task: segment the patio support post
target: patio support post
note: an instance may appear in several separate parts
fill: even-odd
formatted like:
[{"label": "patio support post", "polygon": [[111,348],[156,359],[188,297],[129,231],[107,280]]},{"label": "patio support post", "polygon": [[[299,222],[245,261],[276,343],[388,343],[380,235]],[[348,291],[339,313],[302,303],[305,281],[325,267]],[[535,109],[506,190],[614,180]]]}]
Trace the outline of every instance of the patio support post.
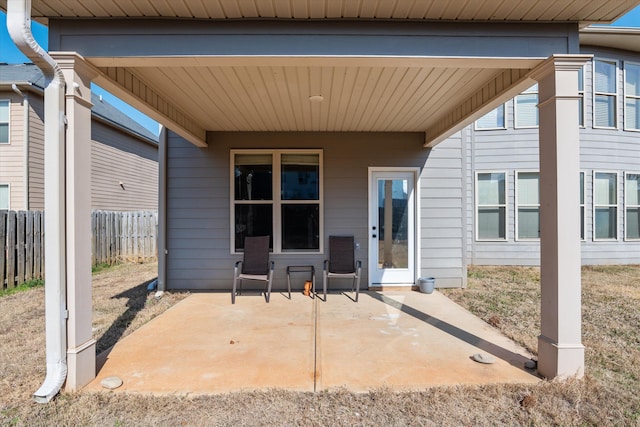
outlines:
[{"label": "patio support post", "polygon": [[581,267],[579,183],[580,162],[579,157],[579,121],[578,71],[590,57],[582,55],[563,55],[551,57],[533,72],[531,76],[539,82],[539,124],[540,186],[541,281],[541,334],[538,339],[538,372],[546,378],[582,377],[584,373],[584,347],[581,341]]},{"label": "patio support post", "polygon": [[60,66],[67,82],[65,97],[66,109],[66,233],[67,307],[68,311],[67,330],[67,349],[68,371],[66,389],[70,391],[78,390],[96,377],[96,342],[92,335],[91,233],[91,175],[90,171],[91,159],[91,80],[96,75],[92,68],[78,55],[74,53],[51,54]]}]

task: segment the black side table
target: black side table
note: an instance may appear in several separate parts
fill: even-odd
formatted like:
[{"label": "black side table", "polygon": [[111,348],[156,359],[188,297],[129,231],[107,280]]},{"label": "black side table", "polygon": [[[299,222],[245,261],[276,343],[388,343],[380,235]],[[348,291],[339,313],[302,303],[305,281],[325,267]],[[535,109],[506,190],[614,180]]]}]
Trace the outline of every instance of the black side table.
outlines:
[{"label": "black side table", "polygon": [[315,295],[315,267],[312,265],[308,265],[304,266],[287,266],[286,271],[289,296],[289,299],[291,299],[291,290],[290,273],[297,273],[302,272],[311,273],[312,289],[312,295],[316,296]]}]

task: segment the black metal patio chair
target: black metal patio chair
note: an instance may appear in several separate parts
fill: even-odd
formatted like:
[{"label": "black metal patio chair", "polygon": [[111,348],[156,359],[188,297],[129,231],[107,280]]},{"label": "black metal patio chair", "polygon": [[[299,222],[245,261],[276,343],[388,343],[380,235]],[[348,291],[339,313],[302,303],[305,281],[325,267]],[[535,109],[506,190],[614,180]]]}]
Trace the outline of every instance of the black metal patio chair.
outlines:
[{"label": "black metal patio chair", "polygon": [[265,282],[266,288],[265,296],[267,304],[269,302],[272,285],[273,274],[274,270],[274,262],[269,260],[269,246],[270,236],[245,237],[244,253],[244,257],[242,261],[236,261],[234,269],[234,276],[232,294],[232,304],[235,304],[235,298],[237,294],[241,294],[243,280],[261,281]]},{"label": "black metal patio chair", "polygon": [[355,260],[355,245],[354,236],[349,235],[347,236],[329,236],[329,259],[324,261],[323,276],[323,283],[324,301],[326,301],[327,288],[329,280],[338,278],[343,279],[352,279],[352,293],[355,288],[355,302],[357,302],[359,293],[361,273],[361,260]]}]

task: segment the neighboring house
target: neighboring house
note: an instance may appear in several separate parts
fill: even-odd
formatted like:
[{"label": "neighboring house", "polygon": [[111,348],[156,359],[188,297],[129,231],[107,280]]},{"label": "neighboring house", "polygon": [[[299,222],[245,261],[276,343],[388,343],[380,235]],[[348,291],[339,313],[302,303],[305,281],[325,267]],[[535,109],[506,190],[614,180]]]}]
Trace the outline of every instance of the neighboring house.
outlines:
[{"label": "neighboring house", "polygon": [[[488,0],[480,2],[453,2],[449,0],[291,0],[287,1],[231,0],[204,3],[200,0],[85,2],[32,0],[28,14],[48,24],[51,61],[42,60],[19,30],[11,35],[31,59],[58,78],[48,88],[50,120],[56,125],[64,109],[68,130],[58,135],[56,126],[48,127],[51,138],[63,138],[76,163],[67,166],[65,185],[50,188],[64,203],[52,197],[46,214],[52,229],[66,232],[66,241],[48,237],[47,282],[54,289],[59,276],[69,309],[65,363],[70,364],[67,388],[76,389],[94,377],[95,347],[90,331],[91,312],[89,258],[82,220],[90,206],[81,198],[91,174],[77,165],[89,154],[81,130],[90,123],[88,90],[92,81],[169,128],[160,135],[159,260],[159,289],[231,290],[233,263],[241,257],[244,236],[270,234],[277,288],[284,289],[286,265],[313,265],[320,273],[329,235],[354,234],[357,258],[363,260],[363,284],[373,290],[410,288],[418,277],[434,276],[438,286],[465,286],[467,265],[473,259],[511,257],[519,248],[513,238],[513,184],[500,188],[502,171],[507,182],[517,171],[523,192],[518,201],[523,238],[535,237],[536,206],[540,204],[541,324],[538,370],[545,377],[582,375],[585,366],[580,326],[580,247],[580,223],[580,171],[610,172],[588,162],[585,131],[597,136],[589,146],[597,158],[598,143],[608,143],[613,129],[593,129],[585,112],[585,130],[579,129],[580,105],[590,105],[579,86],[588,57],[580,44],[580,29],[592,23],[608,23],[640,4],[639,0]],[[507,102],[507,111],[518,94],[516,122],[530,128],[538,104],[539,129],[469,132],[468,126]],[[595,175],[584,182],[588,190],[596,180],[596,230],[603,219],[616,217],[614,199],[604,197],[611,175]],[[596,64],[601,80],[593,99],[606,128],[605,104],[623,105],[621,94],[606,84],[607,69]],[[476,242],[474,191],[476,173],[497,172],[479,176],[480,240],[507,240],[495,242]],[[24,28],[23,1],[10,0],[12,28]],[[64,253],[71,278],[58,275],[56,253]],[[63,93],[56,83],[61,75],[71,85]],[[540,173],[539,203],[535,203],[535,174]],[[58,163],[60,154],[52,151],[44,162]],[[49,307],[53,313],[61,304],[53,299]],[[615,170],[631,171],[635,168],[619,164]],[[615,121],[620,136],[630,134]],[[629,94],[624,103],[635,104],[635,95]],[[469,135],[483,142],[468,144]],[[49,213],[65,218],[56,223]],[[522,148],[510,151],[510,142]],[[529,89],[537,82],[538,94]],[[585,210],[594,205],[585,199]]]},{"label": "neighboring house", "polygon": [[[157,209],[158,181],[158,153],[157,136],[105,101],[98,95],[92,94],[91,149],[91,205],[93,209],[124,211]],[[44,78],[39,68],[32,64],[9,65],[0,63],[0,209],[23,210],[42,210],[44,206],[44,109],[43,100]]]},{"label": "neighboring house", "polygon": [[[575,220],[580,222],[582,264],[640,264],[640,29],[590,27],[580,31],[581,53],[593,55],[594,59],[584,66],[579,78],[580,112],[580,211]],[[537,87],[533,86],[465,129],[458,140],[447,141],[447,147],[462,144],[463,166],[466,172],[465,187],[475,191],[467,191],[464,213],[468,227],[464,238],[464,255],[468,265],[540,265],[540,220]]]}]

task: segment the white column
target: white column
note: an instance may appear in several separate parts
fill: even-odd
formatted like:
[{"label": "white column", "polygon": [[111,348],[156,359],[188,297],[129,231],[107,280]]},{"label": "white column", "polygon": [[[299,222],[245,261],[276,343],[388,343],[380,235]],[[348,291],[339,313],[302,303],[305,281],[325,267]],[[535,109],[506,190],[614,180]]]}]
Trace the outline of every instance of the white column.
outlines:
[{"label": "white column", "polygon": [[66,241],[67,305],[68,312],[67,329],[67,357],[68,369],[66,389],[71,391],[79,389],[95,378],[96,372],[95,340],[92,335],[91,231],[91,109],[92,105],[90,84],[95,72],[75,53],[51,54],[61,67],[67,84],[65,97],[66,121]]},{"label": "white column", "polygon": [[541,334],[538,340],[538,372],[546,378],[565,378],[573,376],[581,377],[584,373],[584,347],[581,341],[581,267],[579,182],[580,164],[579,158],[578,71],[590,57],[582,55],[552,56],[531,75],[539,82],[539,120],[540,192],[541,272]]}]

